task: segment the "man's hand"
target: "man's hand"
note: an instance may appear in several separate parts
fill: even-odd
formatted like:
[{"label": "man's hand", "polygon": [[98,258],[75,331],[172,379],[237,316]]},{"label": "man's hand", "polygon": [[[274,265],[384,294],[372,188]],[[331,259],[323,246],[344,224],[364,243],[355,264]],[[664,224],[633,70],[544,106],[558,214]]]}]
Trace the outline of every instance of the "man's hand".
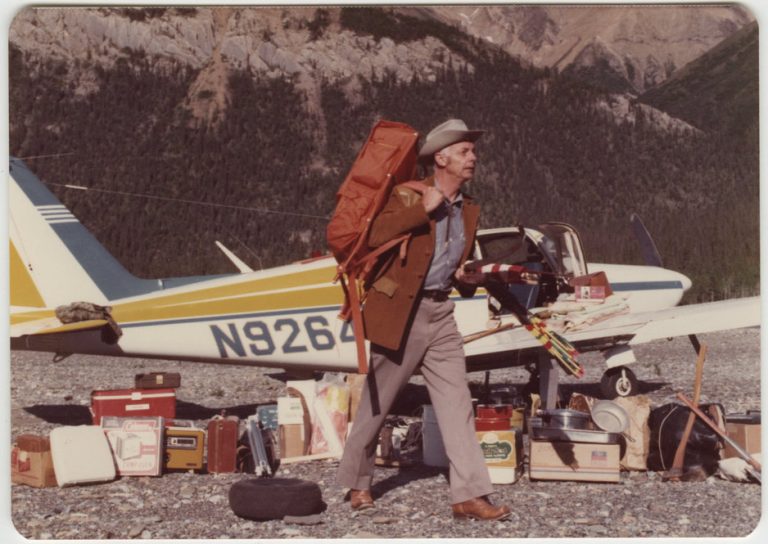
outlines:
[{"label": "man's hand", "polygon": [[465,270],[465,266],[460,266],[455,273],[455,278],[457,281],[465,284],[476,285],[480,284],[484,279],[485,275],[481,272],[473,270]]},{"label": "man's hand", "polygon": [[422,202],[425,209],[428,214],[434,210],[441,204],[444,199],[443,194],[435,187],[427,187],[422,196]]},{"label": "man's hand", "polygon": [[520,278],[522,282],[528,285],[538,285],[540,282],[540,275],[535,271],[528,271],[520,273]]}]

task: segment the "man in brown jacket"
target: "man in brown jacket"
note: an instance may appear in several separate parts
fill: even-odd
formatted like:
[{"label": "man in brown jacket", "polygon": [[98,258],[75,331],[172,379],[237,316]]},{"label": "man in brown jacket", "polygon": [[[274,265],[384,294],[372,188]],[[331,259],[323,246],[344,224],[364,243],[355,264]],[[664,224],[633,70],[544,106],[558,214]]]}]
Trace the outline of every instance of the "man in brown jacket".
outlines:
[{"label": "man in brown jacket", "polygon": [[462,339],[453,316],[454,304],[448,296],[454,286],[464,296],[472,296],[480,278],[479,274],[464,272],[462,266],[472,251],[480,207],[459,189],[473,177],[476,163],[475,142],[484,131],[469,130],[463,120],[451,119],[433,129],[427,136],[419,154],[421,160],[432,163],[435,173],[425,181],[427,188],[422,195],[408,188],[395,187],[388,202],[371,227],[368,244],[375,248],[402,234],[411,233],[404,259],[394,253],[370,288],[363,311],[366,338],[371,342],[371,368],[339,468],[337,479],[342,486],[350,488],[349,496],[352,509],[370,508],[374,505],[370,490],[373,474],[378,434],[397,395],[418,368],[422,372],[438,422],[448,459],[451,500],[454,517],[496,520],[509,517],[509,507],[492,505],[486,497],[494,491],[476,435],[470,392],[468,387]]}]

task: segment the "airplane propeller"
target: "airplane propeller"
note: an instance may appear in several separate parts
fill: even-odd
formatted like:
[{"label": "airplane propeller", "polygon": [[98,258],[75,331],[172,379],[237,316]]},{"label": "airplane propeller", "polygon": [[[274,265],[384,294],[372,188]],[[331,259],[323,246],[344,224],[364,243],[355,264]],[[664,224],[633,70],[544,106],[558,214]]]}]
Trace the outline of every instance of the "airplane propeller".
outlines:
[{"label": "airplane propeller", "polygon": [[639,243],[644,262],[648,265],[663,268],[663,263],[659,252],[649,232],[640,218],[636,213],[631,213],[630,220],[635,236]]}]

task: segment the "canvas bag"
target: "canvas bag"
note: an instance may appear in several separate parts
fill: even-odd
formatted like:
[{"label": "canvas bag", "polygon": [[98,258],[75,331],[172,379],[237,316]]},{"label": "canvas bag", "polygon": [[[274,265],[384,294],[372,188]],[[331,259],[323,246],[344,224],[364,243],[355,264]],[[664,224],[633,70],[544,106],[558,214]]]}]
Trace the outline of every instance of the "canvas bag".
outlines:
[{"label": "canvas bag", "polygon": [[372,251],[368,247],[367,241],[370,227],[374,219],[384,206],[394,186],[405,182],[414,190],[423,192],[424,184],[412,181],[416,173],[418,132],[407,124],[381,120],[376,123],[337,193],[337,205],[328,225],[326,235],[328,247],[338,262],[336,280],[340,282],[346,298],[339,316],[346,321],[351,319],[358,353],[358,369],[361,374],[367,373],[361,306],[364,301],[369,278],[379,257],[401,243],[401,254],[410,235],[397,238]]}]

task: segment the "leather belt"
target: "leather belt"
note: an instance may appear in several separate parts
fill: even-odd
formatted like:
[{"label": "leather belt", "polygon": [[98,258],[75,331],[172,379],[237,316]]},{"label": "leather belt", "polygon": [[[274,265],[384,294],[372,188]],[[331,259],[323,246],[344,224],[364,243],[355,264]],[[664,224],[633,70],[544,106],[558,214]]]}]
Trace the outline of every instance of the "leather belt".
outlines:
[{"label": "leather belt", "polygon": [[423,289],[421,292],[421,297],[429,299],[438,302],[442,302],[448,300],[450,292],[451,291],[437,290]]}]

